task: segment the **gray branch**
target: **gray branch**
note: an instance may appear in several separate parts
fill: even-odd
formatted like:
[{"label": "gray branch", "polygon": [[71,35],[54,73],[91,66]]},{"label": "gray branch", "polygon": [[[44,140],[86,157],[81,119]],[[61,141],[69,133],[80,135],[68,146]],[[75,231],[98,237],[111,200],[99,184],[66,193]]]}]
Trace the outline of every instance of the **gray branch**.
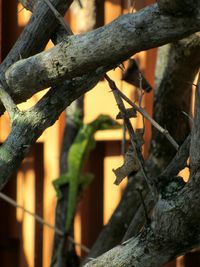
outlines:
[{"label": "gray branch", "polygon": [[198,0],[161,0],[157,0],[158,5],[161,12],[164,14],[178,16],[192,16],[198,13],[198,10],[200,6],[200,4]]},{"label": "gray branch", "polygon": [[[198,36],[194,35],[175,43],[162,47],[158,50],[162,53],[165,52],[160,63],[157,67],[157,89],[155,90],[154,107],[154,119],[159,123],[166,126],[166,127],[178,143],[178,144],[182,144],[190,132],[189,121],[180,113],[184,110],[188,114],[190,110],[191,89],[193,81],[198,71],[200,64],[200,40]],[[135,176],[130,178],[128,185],[118,206],[112,216],[108,224],[104,228],[98,238],[91,250],[88,256],[89,257],[95,258],[120,243],[123,238],[126,231],[131,222],[134,223],[134,215],[138,218],[137,211],[140,206],[140,200],[136,190],[137,183],[141,183],[142,176],[139,172]],[[153,129],[150,153],[149,157],[145,165],[150,176],[157,177],[164,169],[173,158],[175,154],[175,150],[169,143],[162,134],[161,134],[155,129]],[[144,198],[148,193],[147,186],[143,183],[143,194]],[[171,164],[170,170],[176,171],[178,164],[173,168]],[[147,209],[150,204],[150,209],[155,205],[148,202]],[[144,210],[141,207],[140,216]],[[175,127],[179,121],[181,124]],[[164,69],[160,67],[164,65]],[[169,169],[167,168],[167,174]],[[142,224],[144,224],[144,218]],[[139,222],[141,226],[141,221]]]},{"label": "gray branch", "polygon": [[110,69],[117,64],[121,62],[137,52],[159,46],[163,44],[177,40],[187,36],[190,34],[200,30],[200,17],[198,16],[181,18],[162,16],[159,12],[157,4],[149,6],[134,14],[128,14],[120,17],[111,23],[88,33],[74,36],[66,37],[66,41],[61,43],[49,50],[28,58],[19,61],[9,68],[6,73],[6,80],[10,87],[14,91],[23,91],[24,95],[30,94],[42,89],[59,83],[66,79],[72,78],[93,70],[101,66],[108,66]]},{"label": "gray branch", "polygon": [[[26,100],[32,96],[36,91],[32,90],[24,92],[19,88],[17,90],[13,90],[6,85],[5,78],[5,71],[15,62],[22,58],[26,58],[31,56],[42,51],[49,40],[52,36],[59,24],[57,19],[47,5],[42,1],[35,5],[35,1],[29,1],[23,0],[24,4],[26,1],[32,8],[34,5],[34,14],[31,16],[30,20],[15,44],[10,51],[0,66],[0,79],[5,89],[11,96],[15,103],[20,103]],[[52,3],[57,9],[63,15],[69,7],[73,0],[51,0]],[[0,114],[6,109],[0,104]]]}]

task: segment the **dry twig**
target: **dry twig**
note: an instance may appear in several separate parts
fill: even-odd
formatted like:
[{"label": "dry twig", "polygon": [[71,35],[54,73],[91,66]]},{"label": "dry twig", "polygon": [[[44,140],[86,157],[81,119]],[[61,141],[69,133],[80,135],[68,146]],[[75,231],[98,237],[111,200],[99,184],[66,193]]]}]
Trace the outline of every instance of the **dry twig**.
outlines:
[{"label": "dry twig", "polygon": [[[34,218],[35,220],[41,224],[46,226],[51,229],[55,231],[58,235],[63,236],[66,234],[59,229],[53,225],[47,222],[42,218],[36,214],[32,212],[20,205],[14,200],[1,192],[0,193],[0,198],[2,199],[11,205],[22,210],[24,212],[28,214]],[[84,252],[89,253],[89,249],[86,246],[76,242],[72,237],[68,236],[68,240],[71,242],[75,245],[80,247]]]},{"label": "dry twig", "polygon": [[129,133],[130,137],[131,144],[137,156],[140,167],[144,177],[155,199],[156,197],[157,199],[157,192],[156,188],[154,184],[147,175],[146,171],[144,167],[144,160],[141,152],[140,147],[136,138],[135,135],[134,131],[129,119],[126,115],[126,110],[123,102],[121,97],[120,96],[119,91],[114,81],[110,79],[110,78],[106,73],[105,75],[105,79],[107,80],[110,87],[111,88],[118,106],[121,113],[126,127]]},{"label": "dry twig", "polygon": [[129,104],[140,113],[148,120],[150,121],[153,126],[165,136],[174,147],[178,152],[179,146],[177,143],[169,133],[168,130],[165,129],[158,124],[143,108],[139,107],[134,103],[125,95],[117,88],[115,89],[118,90],[119,95]]},{"label": "dry twig", "polygon": [[18,107],[16,105],[11,97],[5,90],[1,84],[0,85],[0,99],[9,115],[11,121],[15,120],[14,119],[14,117],[19,111]]},{"label": "dry twig", "polygon": [[69,35],[72,35],[73,34],[70,28],[65,21],[63,17],[55,8],[51,3],[49,0],[44,0],[45,2],[51,10],[55,16],[59,21],[60,23],[64,28]]}]

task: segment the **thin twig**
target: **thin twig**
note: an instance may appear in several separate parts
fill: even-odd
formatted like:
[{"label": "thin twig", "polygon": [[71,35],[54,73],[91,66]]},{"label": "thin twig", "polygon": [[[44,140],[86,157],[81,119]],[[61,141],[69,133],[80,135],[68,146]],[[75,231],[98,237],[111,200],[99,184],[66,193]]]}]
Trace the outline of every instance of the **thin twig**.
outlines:
[{"label": "thin twig", "polygon": [[[142,99],[144,95],[144,92],[142,88],[142,83],[143,77],[140,71],[139,73],[139,78],[138,76],[139,82],[139,88],[140,94],[138,104],[139,102],[139,107],[142,108]],[[143,115],[142,117],[143,129],[143,133],[145,133],[145,120]]]},{"label": "thin twig", "polygon": [[9,115],[11,121],[15,120],[14,119],[14,117],[19,111],[18,107],[16,105],[9,94],[7,93],[1,84],[0,85],[0,99]]},{"label": "thin twig", "polygon": [[183,116],[184,114],[193,124],[193,120],[191,116],[184,111],[182,111]]},{"label": "thin twig", "polygon": [[45,2],[51,10],[55,16],[59,21],[60,23],[64,28],[69,35],[72,35],[73,34],[70,28],[65,21],[63,17],[55,8],[49,0],[44,0]]},{"label": "thin twig", "polygon": [[143,108],[139,107],[134,103],[125,95],[118,89],[117,89],[120,96],[128,103],[140,113],[148,120],[150,121],[153,126],[165,136],[178,152],[179,146],[177,143],[169,133],[168,130],[167,130],[162,127],[147,113]]},{"label": "thin twig", "polygon": [[136,137],[132,126],[129,119],[126,115],[126,110],[123,101],[120,96],[119,93],[119,91],[114,81],[110,79],[110,77],[106,74],[105,73],[105,78],[108,82],[110,87],[111,88],[118,106],[123,118],[124,122],[129,133],[131,144],[137,156],[140,167],[140,168],[147,183],[152,193],[154,198],[157,198],[157,192],[156,188],[154,184],[149,178],[144,167],[144,160],[142,155],[141,150]]},{"label": "thin twig", "polygon": [[[32,212],[20,205],[14,200],[6,195],[4,193],[0,192],[0,198],[2,199],[11,205],[22,210],[24,212],[28,214],[33,217],[36,221],[43,225],[44,225],[53,230],[59,235],[62,236],[66,235],[65,234],[64,232],[53,225],[44,220],[43,218]],[[86,246],[76,242],[72,237],[68,236],[68,240],[75,245],[80,247],[84,252],[89,253],[90,250],[86,247]]]},{"label": "thin twig", "polygon": [[126,128],[124,123],[123,122],[122,131],[123,135],[121,145],[121,150],[123,157],[125,157],[126,149]]},{"label": "thin twig", "polygon": [[22,7],[18,12],[17,14],[18,14],[24,10],[25,8],[26,7]]},{"label": "thin twig", "polygon": [[77,0],[79,4],[80,8],[83,8],[83,4],[82,4],[81,0]]}]

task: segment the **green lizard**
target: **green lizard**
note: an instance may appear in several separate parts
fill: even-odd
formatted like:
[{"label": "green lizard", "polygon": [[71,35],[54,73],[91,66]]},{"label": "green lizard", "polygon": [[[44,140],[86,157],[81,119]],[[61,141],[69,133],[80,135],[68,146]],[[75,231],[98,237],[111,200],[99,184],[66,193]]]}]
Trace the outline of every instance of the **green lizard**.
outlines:
[{"label": "green lizard", "polygon": [[66,218],[66,223],[65,228],[67,232],[71,224],[74,214],[76,206],[77,194],[80,187],[83,188],[87,186],[92,178],[92,174],[83,174],[83,168],[91,150],[95,148],[95,143],[94,136],[95,132],[99,130],[114,129],[120,128],[120,125],[107,115],[99,115],[95,120],[90,123],[86,125],[82,125],[79,130],[75,139],[69,150],[67,161],[68,163],[68,171],[52,182],[57,194],[57,198],[60,199],[62,195],[60,187],[66,184],[70,184],[69,185],[68,206]]}]

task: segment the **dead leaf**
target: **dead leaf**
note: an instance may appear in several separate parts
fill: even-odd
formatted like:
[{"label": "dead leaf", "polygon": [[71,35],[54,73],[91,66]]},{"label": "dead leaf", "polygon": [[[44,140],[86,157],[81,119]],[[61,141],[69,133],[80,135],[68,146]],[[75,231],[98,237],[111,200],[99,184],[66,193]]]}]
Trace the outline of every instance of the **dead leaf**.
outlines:
[{"label": "dead leaf", "polygon": [[[116,177],[114,184],[119,185],[125,177],[126,177],[132,172],[136,172],[140,169],[140,165],[135,151],[133,147],[131,146],[127,152],[126,152],[123,165],[116,169],[113,169],[113,171]],[[136,136],[137,142],[140,147],[144,144],[143,133],[143,129],[136,129]]]},{"label": "dead leaf", "polygon": [[[126,117],[129,118],[136,118],[137,117],[137,113],[135,109],[133,108],[129,108],[127,109],[126,110]],[[116,117],[116,119],[123,119],[123,117],[121,113],[122,112],[119,112]]]},{"label": "dead leaf", "polygon": [[115,173],[116,179],[114,183],[114,184],[119,185],[124,178],[128,176],[131,172],[136,171],[136,173],[139,169],[139,163],[135,152],[134,152],[132,147],[130,147],[130,149],[126,152],[124,162],[124,164],[120,167],[112,171]]}]

